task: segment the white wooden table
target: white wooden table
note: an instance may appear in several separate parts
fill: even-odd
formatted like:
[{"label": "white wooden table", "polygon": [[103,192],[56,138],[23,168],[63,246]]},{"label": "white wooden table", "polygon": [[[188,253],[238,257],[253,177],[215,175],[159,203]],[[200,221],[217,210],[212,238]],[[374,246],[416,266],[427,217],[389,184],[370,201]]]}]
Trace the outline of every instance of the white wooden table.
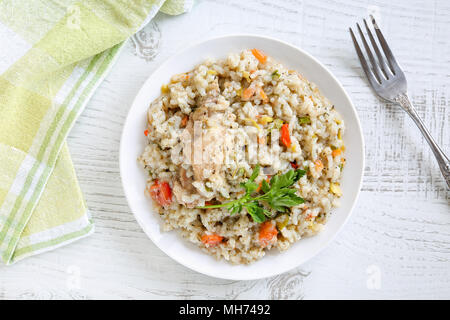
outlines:
[{"label": "white wooden table", "polygon": [[[384,32],[407,74],[410,94],[420,114],[439,143],[450,154],[450,2],[446,0],[424,1],[405,1],[379,0],[369,7],[366,1],[336,0],[314,1],[247,1],[203,0],[198,2],[189,14],[173,17],[160,14],[135,37],[128,44],[113,70],[98,89],[69,136],[69,145],[80,183],[96,224],[96,233],[90,237],[52,252],[29,258],[10,267],[0,267],[0,298],[137,299],[251,298],[255,299],[374,298],[450,298],[450,197],[431,152],[412,121],[397,107],[382,102],[373,95],[362,75],[348,32],[348,27],[373,12],[379,18]],[[145,80],[158,65],[178,50],[195,41],[229,33],[253,33],[273,36],[299,46],[320,59],[341,81],[355,103],[363,128],[366,144],[366,164],[363,188],[351,220],[331,245],[308,263],[286,274],[263,280],[242,282],[213,279],[189,270],[173,261],[152,244],[137,224],[127,205],[120,182],[118,158],[121,129],[133,98]]]}]

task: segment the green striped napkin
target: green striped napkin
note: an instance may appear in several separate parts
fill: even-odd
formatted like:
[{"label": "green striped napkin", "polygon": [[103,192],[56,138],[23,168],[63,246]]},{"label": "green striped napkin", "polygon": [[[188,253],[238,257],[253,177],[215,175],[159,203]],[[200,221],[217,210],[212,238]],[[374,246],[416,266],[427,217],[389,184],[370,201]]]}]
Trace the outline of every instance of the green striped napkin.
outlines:
[{"label": "green striped napkin", "polygon": [[193,0],[128,0],[114,1],[110,0],[54,1],[2,0],[0,4],[0,225],[0,257],[4,263],[9,264],[26,257],[61,246],[93,233],[94,228],[80,190],[65,140],[72,126],[96,88],[108,72],[124,45],[126,39],[149,21],[160,10],[169,14],[179,14],[190,9]]}]

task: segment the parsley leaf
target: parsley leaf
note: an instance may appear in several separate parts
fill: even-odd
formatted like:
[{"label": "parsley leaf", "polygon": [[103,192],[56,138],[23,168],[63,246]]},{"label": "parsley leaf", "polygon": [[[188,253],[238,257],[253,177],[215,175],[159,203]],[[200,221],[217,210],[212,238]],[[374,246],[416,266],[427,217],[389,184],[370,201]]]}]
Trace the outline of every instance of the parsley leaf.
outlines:
[{"label": "parsley leaf", "polygon": [[259,201],[254,201],[247,203],[245,207],[247,211],[255,222],[260,223],[264,222],[266,219],[264,211],[264,208],[257,202]]},{"label": "parsley leaf", "polygon": [[271,76],[274,80],[278,80],[281,76],[278,70],[275,70],[271,75]]},{"label": "parsley leaf", "polygon": [[249,180],[250,181],[252,181],[253,182],[259,174],[260,172],[260,165],[258,165],[260,164],[256,165]]},{"label": "parsley leaf", "polygon": [[[304,203],[304,199],[296,195],[296,190],[292,187],[302,176],[306,174],[306,171],[301,169],[291,170],[283,174],[278,174],[273,176],[268,184],[264,179],[261,184],[262,195],[251,197],[259,187],[254,181],[258,176],[260,172],[260,166],[256,165],[248,181],[240,184],[246,191],[244,195],[240,198],[226,203],[197,207],[202,209],[226,207],[231,215],[240,213],[244,207],[255,222],[260,223],[264,222],[268,218],[274,218],[279,213],[286,213],[290,207]],[[266,210],[263,205],[265,202],[273,211]]]}]

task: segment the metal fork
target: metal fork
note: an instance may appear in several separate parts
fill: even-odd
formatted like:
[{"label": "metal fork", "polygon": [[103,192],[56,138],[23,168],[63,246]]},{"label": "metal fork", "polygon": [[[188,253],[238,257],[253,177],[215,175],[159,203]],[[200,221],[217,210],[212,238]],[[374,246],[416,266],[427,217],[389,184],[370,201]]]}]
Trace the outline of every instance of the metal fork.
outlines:
[{"label": "metal fork", "polygon": [[[368,60],[365,57],[351,28],[349,29],[354,45],[356,51],[364,71],[370,84],[377,95],[386,100],[400,105],[403,109],[414,121],[430,146],[437,160],[440,169],[449,189],[450,189],[450,161],[432,137],[414,108],[407,93],[407,82],[404,73],[399,66],[390,49],[373,16],[370,14],[370,19],[373,25],[379,44],[378,45],[365,19],[364,20],[365,29],[373,49],[369,46],[359,24],[357,26]],[[373,51],[375,51],[376,57],[374,56]]]}]

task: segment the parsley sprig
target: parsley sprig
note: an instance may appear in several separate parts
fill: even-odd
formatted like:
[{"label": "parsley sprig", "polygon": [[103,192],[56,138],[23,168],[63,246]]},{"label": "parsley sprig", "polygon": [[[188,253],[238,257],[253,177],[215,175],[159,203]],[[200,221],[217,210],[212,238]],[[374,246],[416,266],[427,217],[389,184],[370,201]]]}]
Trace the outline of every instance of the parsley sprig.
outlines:
[{"label": "parsley sprig", "polygon": [[[258,188],[258,184],[254,181],[258,176],[260,172],[260,167],[258,164],[254,169],[249,180],[240,184],[244,188],[246,192],[241,198],[228,202],[220,204],[203,206],[198,208],[202,209],[226,207],[231,215],[241,212],[244,207],[256,223],[263,223],[267,218],[274,218],[279,212],[284,213],[291,207],[304,203],[304,199],[295,194],[296,190],[292,186],[307,172],[304,170],[290,170],[283,174],[278,174],[273,176],[268,184],[267,180],[263,180],[261,185],[262,195],[252,196]],[[267,210],[263,205],[265,202],[273,211]]]}]

